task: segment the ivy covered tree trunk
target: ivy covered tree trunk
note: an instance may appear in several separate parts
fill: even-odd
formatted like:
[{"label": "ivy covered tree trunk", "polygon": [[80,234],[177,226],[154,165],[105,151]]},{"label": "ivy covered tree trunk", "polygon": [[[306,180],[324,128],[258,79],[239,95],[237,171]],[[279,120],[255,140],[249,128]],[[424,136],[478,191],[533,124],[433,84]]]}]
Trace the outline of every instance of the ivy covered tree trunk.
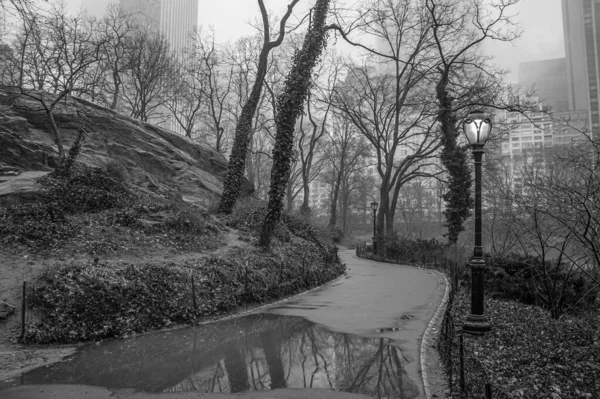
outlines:
[{"label": "ivy covered tree trunk", "polygon": [[467,148],[458,146],[457,141],[459,133],[457,126],[458,122],[455,113],[452,109],[452,99],[447,90],[448,80],[448,72],[444,72],[441,77],[436,89],[438,102],[440,106],[439,117],[442,133],[442,147],[441,160],[449,175],[448,191],[443,194],[443,198],[446,203],[446,208],[444,212],[446,219],[447,235],[449,243],[455,244],[461,231],[465,230],[462,223],[469,217],[473,202],[471,191],[472,181],[467,159]]},{"label": "ivy covered tree trunk", "polygon": [[312,16],[312,21],[303,43],[302,48],[295,54],[292,67],[286,79],[284,92],[278,97],[276,121],[276,134],[271,175],[271,183],[269,193],[269,201],[265,218],[263,222],[259,245],[265,250],[269,248],[273,232],[281,216],[286,185],[288,181],[293,153],[293,135],[296,122],[304,108],[304,104],[310,89],[312,78],[312,72],[319,59],[326,44],[326,28],[325,24],[330,0],[317,0]]},{"label": "ivy covered tree trunk", "polygon": [[245,171],[245,164],[254,115],[259,104],[262,88],[267,70],[267,61],[268,54],[264,54],[264,62],[262,53],[258,73],[248,100],[243,106],[240,118],[236,127],[233,146],[229,161],[228,169],[225,178],[223,192],[218,211],[221,213],[230,214],[238,198]]},{"label": "ivy covered tree trunk", "polygon": [[253,86],[249,97],[242,109],[241,114],[236,127],[233,146],[229,161],[228,169],[225,178],[223,192],[218,212],[228,214],[230,214],[239,196],[241,185],[244,177],[248,146],[253,127],[253,119],[260,100],[262,89],[267,72],[268,66],[269,54],[271,50],[282,44],[286,31],[286,23],[292,12],[294,7],[300,0],[292,0],[288,6],[285,14],[280,21],[280,30],[277,39],[273,41],[270,40],[270,28],[268,20],[267,11],[264,4],[264,0],[258,0],[263,22],[263,46],[259,56],[256,79]]}]

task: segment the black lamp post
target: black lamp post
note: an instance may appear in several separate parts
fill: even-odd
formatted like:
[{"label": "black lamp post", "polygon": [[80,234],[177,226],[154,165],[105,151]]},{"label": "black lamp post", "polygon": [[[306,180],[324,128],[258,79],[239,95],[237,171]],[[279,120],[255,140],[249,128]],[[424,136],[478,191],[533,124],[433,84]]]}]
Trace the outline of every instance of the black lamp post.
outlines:
[{"label": "black lamp post", "polygon": [[376,213],[378,206],[378,202],[373,201],[375,202],[371,202],[371,207],[373,211],[373,254],[377,254],[377,242],[376,221]]},{"label": "black lamp post", "polygon": [[463,332],[475,335],[482,335],[492,330],[485,313],[484,300],[484,275],[485,261],[483,255],[482,242],[481,189],[483,148],[489,136],[492,126],[490,118],[481,111],[472,111],[468,116],[463,123],[463,129],[469,143],[471,145],[475,163],[475,240],[473,258],[470,264],[471,272],[471,311],[463,327]]}]

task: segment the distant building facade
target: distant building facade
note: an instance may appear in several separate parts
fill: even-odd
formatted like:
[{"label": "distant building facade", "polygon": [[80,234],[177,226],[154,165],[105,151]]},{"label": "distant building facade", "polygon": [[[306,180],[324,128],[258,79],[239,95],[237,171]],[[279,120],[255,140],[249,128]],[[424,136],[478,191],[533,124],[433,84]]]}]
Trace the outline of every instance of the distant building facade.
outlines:
[{"label": "distant building facade", "polygon": [[599,89],[600,81],[600,0],[562,0],[562,6],[565,46],[567,62],[567,72],[569,103],[569,110],[574,111],[588,109],[589,113],[590,129],[597,135],[600,128],[600,93]]},{"label": "distant building facade", "polygon": [[567,63],[566,58],[559,58],[520,63],[518,72],[519,80],[519,85],[527,87],[534,87],[537,95],[545,106],[549,106],[553,112],[559,111],[567,111],[570,109],[568,91],[567,68]]},{"label": "distant building facade", "polygon": [[198,22],[198,11],[199,7],[198,0],[120,0],[120,5],[126,10],[141,17],[149,26],[155,28],[169,40],[171,47],[174,52],[179,53],[185,48],[188,42],[190,35],[196,27]]},{"label": "distant building facade", "polygon": [[[198,0],[120,0],[120,5],[125,10],[138,17],[139,21],[149,29],[158,31],[168,40],[172,53],[181,60],[185,60],[185,56],[184,51],[190,42],[190,38],[197,26],[198,22]],[[150,122],[178,133],[182,134],[184,130],[174,117],[170,116],[166,121],[163,121],[161,116],[156,120]],[[166,110],[163,110],[166,115]]]}]

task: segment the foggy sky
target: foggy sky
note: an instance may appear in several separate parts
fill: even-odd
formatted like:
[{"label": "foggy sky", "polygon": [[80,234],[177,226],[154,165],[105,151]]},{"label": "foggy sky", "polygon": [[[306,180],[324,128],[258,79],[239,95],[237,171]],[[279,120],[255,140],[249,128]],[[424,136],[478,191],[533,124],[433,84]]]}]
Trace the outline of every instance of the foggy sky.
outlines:
[{"label": "foggy sky", "polygon": [[[485,50],[488,54],[493,55],[499,65],[512,71],[508,78],[512,81],[517,81],[518,63],[522,62],[554,58],[564,57],[564,51],[561,6],[561,0],[522,0],[514,8],[518,13],[516,20],[522,27],[524,31],[522,37],[513,44],[503,43],[486,43]],[[259,10],[256,0],[199,0],[199,24],[205,27],[214,26],[217,41],[233,40],[238,37],[250,34],[256,31],[248,24],[260,17]],[[108,4],[109,0],[67,0],[73,11],[83,4],[91,12],[97,14]],[[278,16],[282,16],[289,1],[280,0],[265,0],[266,7]],[[298,6],[302,10],[312,3],[306,0],[302,0]]]}]

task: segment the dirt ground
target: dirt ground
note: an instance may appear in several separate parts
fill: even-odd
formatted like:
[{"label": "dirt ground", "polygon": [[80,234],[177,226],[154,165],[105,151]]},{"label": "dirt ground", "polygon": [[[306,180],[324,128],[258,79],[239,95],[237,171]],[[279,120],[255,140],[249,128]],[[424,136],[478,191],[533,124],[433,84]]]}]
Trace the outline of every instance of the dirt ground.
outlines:
[{"label": "dirt ground", "polygon": [[[17,377],[24,372],[41,366],[59,361],[73,353],[77,347],[73,345],[22,345],[17,342],[21,332],[21,311],[22,285],[23,281],[32,281],[46,268],[62,264],[68,264],[74,262],[93,262],[92,257],[65,255],[61,257],[51,257],[29,253],[26,248],[8,251],[0,251],[0,301],[5,301],[16,308],[15,312],[6,319],[0,321],[0,380]],[[137,264],[150,261],[154,264],[167,263],[193,263],[199,259],[213,255],[225,256],[230,251],[237,251],[250,245],[246,242],[239,239],[237,231],[231,230],[223,235],[224,245],[213,251],[205,252],[174,253],[169,250],[163,250],[155,248],[137,248],[135,252],[117,253],[109,255],[103,255],[103,260],[111,262],[126,262],[132,264]]]}]

